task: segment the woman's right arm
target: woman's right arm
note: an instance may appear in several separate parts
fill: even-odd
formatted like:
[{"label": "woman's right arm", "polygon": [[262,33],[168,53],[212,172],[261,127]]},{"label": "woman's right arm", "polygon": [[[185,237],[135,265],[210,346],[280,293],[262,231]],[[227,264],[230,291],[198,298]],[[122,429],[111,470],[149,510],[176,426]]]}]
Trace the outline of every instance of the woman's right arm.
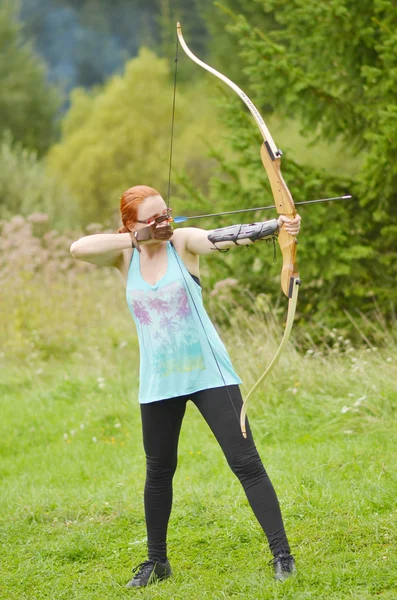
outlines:
[{"label": "woman's right arm", "polygon": [[118,267],[122,258],[124,249],[131,249],[132,244],[130,234],[128,233],[114,233],[109,234],[96,234],[83,237],[73,243],[70,248],[71,255],[76,259],[102,266],[107,266]]}]

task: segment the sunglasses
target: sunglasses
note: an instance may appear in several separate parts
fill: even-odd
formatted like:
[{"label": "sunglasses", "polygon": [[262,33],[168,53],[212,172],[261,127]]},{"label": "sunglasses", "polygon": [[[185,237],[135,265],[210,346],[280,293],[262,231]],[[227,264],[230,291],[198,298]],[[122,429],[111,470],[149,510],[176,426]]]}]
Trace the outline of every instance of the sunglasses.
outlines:
[{"label": "sunglasses", "polygon": [[148,225],[150,225],[154,223],[158,224],[163,222],[166,221],[172,221],[172,217],[171,216],[172,212],[172,208],[167,208],[165,212],[161,215],[157,217],[151,217],[150,219],[144,220],[138,220],[137,218],[136,222]]}]

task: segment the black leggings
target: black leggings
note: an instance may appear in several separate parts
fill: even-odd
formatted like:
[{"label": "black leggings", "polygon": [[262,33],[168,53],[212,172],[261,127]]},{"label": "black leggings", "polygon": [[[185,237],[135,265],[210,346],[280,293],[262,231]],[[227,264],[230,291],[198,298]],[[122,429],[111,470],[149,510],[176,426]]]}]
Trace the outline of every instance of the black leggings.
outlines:
[{"label": "black leggings", "polygon": [[[165,560],[167,553],[166,544],[167,528],[172,506],[172,481],[177,465],[177,451],[179,435],[187,401],[192,400],[199,410],[212,430],[224,453],[230,467],[241,483],[253,511],[267,538],[273,556],[281,551],[290,552],[276,493],[257,452],[248,423],[247,424],[247,439],[243,438],[237,417],[240,413],[242,402],[240,390],[236,384],[227,388],[223,387],[204,390],[188,395],[141,405],[143,437],[147,469],[144,495],[145,513],[148,543],[149,559]],[[231,396],[235,408],[231,405]]]}]

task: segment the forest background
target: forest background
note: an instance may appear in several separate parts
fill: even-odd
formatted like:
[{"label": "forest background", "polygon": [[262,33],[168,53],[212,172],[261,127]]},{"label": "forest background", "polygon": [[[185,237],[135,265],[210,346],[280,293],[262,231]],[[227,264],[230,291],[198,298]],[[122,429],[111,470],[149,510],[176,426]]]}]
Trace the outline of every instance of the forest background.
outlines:
[{"label": "forest background", "polygon": [[[18,11],[14,2],[2,2],[0,13],[1,73],[0,110],[1,151],[0,210],[4,238],[14,216],[37,220],[30,223],[35,247],[49,251],[48,239],[56,230],[72,239],[87,232],[118,231],[118,202],[124,189],[138,183],[148,183],[167,195],[175,46],[175,22],[181,20],[185,37],[194,52],[239,84],[259,107],[284,155],[281,169],[296,201],[351,193],[353,201],[301,207],[303,222],[298,258],[302,281],[297,324],[340,328],[358,336],[355,315],[367,315],[359,330],[375,343],[380,341],[375,323],[393,327],[396,296],[396,243],[397,59],[396,6],[394,2],[336,0],[331,3],[232,0],[223,4],[181,1],[23,0]],[[260,137],[252,118],[235,95],[180,54],[177,88],[171,199],[174,214],[197,214],[272,204],[272,196],[259,158]],[[205,288],[219,322],[225,324],[234,305],[252,310],[252,297],[283,314],[284,304],[279,287],[279,261],[273,265],[273,247],[258,244],[253,249],[212,256],[202,262]],[[199,226],[211,228],[236,222],[236,216],[200,221]],[[269,218],[271,213],[251,213],[237,222]],[[74,268],[65,248],[65,270]],[[5,277],[8,259],[4,253],[0,265]],[[214,285],[226,280],[221,294]],[[44,267],[36,257],[34,270]]]}]

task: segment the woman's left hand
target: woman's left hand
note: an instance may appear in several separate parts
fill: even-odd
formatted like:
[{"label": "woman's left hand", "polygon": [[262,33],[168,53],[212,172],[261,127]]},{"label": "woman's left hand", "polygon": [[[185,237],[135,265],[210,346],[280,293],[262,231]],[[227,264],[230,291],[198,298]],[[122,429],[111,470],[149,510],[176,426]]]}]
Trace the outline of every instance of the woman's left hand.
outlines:
[{"label": "woman's left hand", "polygon": [[297,213],[293,220],[289,218],[284,215],[280,215],[278,219],[279,227],[284,227],[285,231],[290,234],[295,236],[299,233],[300,229],[301,217]]}]

